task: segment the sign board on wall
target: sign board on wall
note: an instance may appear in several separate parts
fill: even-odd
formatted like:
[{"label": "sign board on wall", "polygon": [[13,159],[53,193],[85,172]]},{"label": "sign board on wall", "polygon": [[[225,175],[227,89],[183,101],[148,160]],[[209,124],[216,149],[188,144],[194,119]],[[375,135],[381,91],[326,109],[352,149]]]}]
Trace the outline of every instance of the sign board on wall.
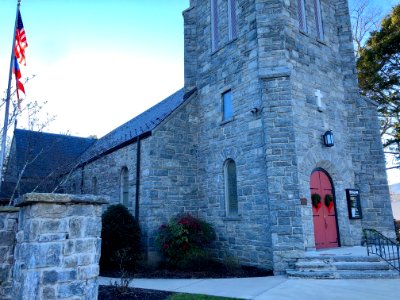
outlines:
[{"label": "sign board on wall", "polygon": [[349,219],[362,219],[362,213],[360,201],[360,197],[359,190],[355,189],[346,189],[346,193],[347,203],[348,207]]}]

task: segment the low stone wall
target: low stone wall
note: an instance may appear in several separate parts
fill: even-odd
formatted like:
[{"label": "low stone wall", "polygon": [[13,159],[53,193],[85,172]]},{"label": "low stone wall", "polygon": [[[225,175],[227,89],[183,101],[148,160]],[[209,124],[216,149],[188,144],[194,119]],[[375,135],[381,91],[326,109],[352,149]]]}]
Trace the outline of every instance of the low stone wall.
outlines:
[{"label": "low stone wall", "polygon": [[38,299],[97,299],[98,291],[97,277],[99,273],[99,261],[101,249],[101,216],[102,212],[101,205],[107,203],[106,199],[98,196],[54,194],[26,194],[15,203],[20,209],[15,249],[15,263],[13,271],[13,300]]},{"label": "low stone wall", "polygon": [[11,275],[12,267],[14,263],[14,256],[15,236],[17,228],[19,208],[11,207],[0,207],[0,299],[7,300],[12,298],[12,279]]}]

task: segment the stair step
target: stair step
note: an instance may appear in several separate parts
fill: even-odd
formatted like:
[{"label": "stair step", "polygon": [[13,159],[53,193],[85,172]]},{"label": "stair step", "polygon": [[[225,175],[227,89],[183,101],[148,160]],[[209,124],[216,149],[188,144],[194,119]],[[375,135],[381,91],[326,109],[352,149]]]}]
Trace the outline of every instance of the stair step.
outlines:
[{"label": "stair step", "polygon": [[326,261],[346,261],[371,262],[375,262],[382,261],[380,257],[376,255],[364,256],[342,255],[333,256],[329,255],[325,256],[321,255],[317,255],[315,256],[307,256],[299,259],[299,261],[317,261],[321,260]]},{"label": "stair step", "polygon": [[312,261],[298,261],[295,265],[298,270],[316,269],[317,270],[376,270],[389,270],[390,266],[386,263],[381,261],[372,261],[374,262],[366,261],[368,262],[362,261],[344,261],[336,262],[338,261],[333,262],[318,260]]},{"label": "stair step", "polygon": [[318,271],[311,270],[305,271],[291,270],[287,270],[287,274],[289,278],[296,278],[319,279],[379,279],[400,279],[399,271],[390,270],[380,271],[375,270],[371,271],[370,270],[366,271],[365,270],[361,271],[347,270],[325,271],[324,270]]},{"label": "stair step", "polygon": [[386,262],[382,260],[379,256],[375,255],[365,256],[367,255],[354,255],[342,254],[338,255],[332,254],[306,254],[306,256],[298,259],[294,266],[295,269],[291,270],[287,270],[288,277],[293,278],[327,279],[348,279],[389,278],[400,278],[400,272],[394,269]]},{"label": "stair step", "polygon": [[380,261],[378,262],[337,262],[333,263],[333,266],[338,270],[390,270],[390,265],[385,262]]},{"label": "stair step", "polygon": [[333,271],[313,271],[315,270],[307,271],[291,270],[287,270],[286,272],[288,277],[291,278],[297,278],[316,279],[335,279],[335,275]]}]

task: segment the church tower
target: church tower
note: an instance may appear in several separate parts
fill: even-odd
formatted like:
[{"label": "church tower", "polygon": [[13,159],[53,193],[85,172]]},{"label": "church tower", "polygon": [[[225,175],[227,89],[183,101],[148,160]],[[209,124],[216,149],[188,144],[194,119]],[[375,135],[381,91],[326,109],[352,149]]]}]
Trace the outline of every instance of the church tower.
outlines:
[{"label": "church tower", "polygon": [[[218,236],[215,253],[218,257],[235,256],[242,263],[274,269],[276,273],[284,272],[294,258],[301,257],[307,249],[361,245],[363,228],[374,228],[390,236],[394,234],[383,152],[380,137],[375,103],[360,96],[356,75],[348,4],[348,0],[191,0],[189,9],[184,12],[185,26],[185,91],[197,90],[196,109],[192,116],[198,129],[197,161],[198,209],[215,226]],[[323,135],[335,139],[323,142]]]}]

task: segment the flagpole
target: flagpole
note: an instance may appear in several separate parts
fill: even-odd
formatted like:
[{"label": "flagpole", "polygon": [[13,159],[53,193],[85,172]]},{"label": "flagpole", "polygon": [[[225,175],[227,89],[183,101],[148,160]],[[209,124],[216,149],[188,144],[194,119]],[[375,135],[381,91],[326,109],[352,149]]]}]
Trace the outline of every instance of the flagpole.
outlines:
[{"label": "flagpole", "polygon": [[0,160],[0,188],[1,186],[4,178],[3,177],[3,170],[6,153],[6,147],[7,131],[9,124],[9,118],[10,100],[11,90],[12,72],[14,61],[14,53],[16,33],[17,22],[20,5],[21,0],[18,0],[17,7],[15,22],[14,27],[12,47],[9,73],[7,93],[6,99],[5,114],[3,131],[2,136]]}]

